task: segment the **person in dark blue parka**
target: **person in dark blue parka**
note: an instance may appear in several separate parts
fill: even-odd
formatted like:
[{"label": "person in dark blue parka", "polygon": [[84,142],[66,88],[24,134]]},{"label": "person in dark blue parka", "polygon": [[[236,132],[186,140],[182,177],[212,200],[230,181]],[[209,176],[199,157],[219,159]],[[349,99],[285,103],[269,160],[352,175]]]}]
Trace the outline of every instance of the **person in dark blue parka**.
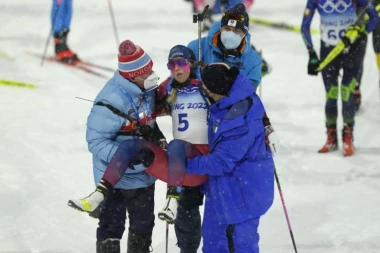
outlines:
[{"label": "person in dark blue parka", "polygon": [[216,102],[210,106],[208,118],[208,140],[210,148],[210,154],[188,159],[186,173],[202,175],[208,175],[208,179],[204,185],[204,190],[206,195],[205,208],[202,228],[203,248],[203,253],[220,253],[229,252],[226,234],[226,228],[230,225],[234,225],[234,233],[233,237],[236,253],[259,253],[258,243],[259,236],[257,231],[260,217],[267,212],[273,202],[274,192],[274,163],[270,149],[265,143],[265,133],[262,119],[264,114],[264,107],[259,97],[255,94],[253,85],[249,85],[250,80],[235,67],[230,68],[226,63],[214,63],[206,66],[201,72],[203,93]]}]

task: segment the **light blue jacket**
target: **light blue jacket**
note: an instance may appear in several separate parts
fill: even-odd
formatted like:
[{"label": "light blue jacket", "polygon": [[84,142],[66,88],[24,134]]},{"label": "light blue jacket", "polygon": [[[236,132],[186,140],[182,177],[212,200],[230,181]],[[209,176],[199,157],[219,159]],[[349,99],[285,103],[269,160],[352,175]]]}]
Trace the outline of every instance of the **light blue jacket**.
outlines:
[{"label": "light blue jacket", "polygon": [[[106,168],[122,141],[140,137],[120,135],[118,134],[122,127],[131,123],[124,118],[115,114],[105,106],[95,105],[99,101],[112,106],[136,119],[139,118],[134,111],[135,107],[140,115],[139,117],[141,121],[148,119],[149,125],[153,128],[155,121],[155,91],[144,92],[137,86],[121,76],[117,70],[114,75],[106,84],[97,96],[87,120],[86,138],[89,150],[93,155],[93,168],[95,184],[97,184],[102,177]],[[152,185],[156,179],[143,171],[147,168],[140,164],[134,165],[134,169],[128,168],[123,176],[114,188],[125,189],[133,189],[146,187]],[[146,116],[150,113],[151,117]]]},{"label": "light blue jacket", "polygon": [[[207,64],[219,62],[224,62],[228,64],[232,67],[234,66],[240,69],[240,73],[245,75],[254,83],[256,87],[260,84],[261,78],[261,68],[262,58],[256,51],[251,48],[250,41],[250,36],[249,32],[244,38],[245,40],[245,45],[242,54],[239,56],[227,56],[224,60],[223,54],[219,47],[213,41],[216,33],[220,33],[220,25],[221,25],[220,21],[214,23],[209,31],[208,36],[201,38],[201,60]],[[198,40],[193,40],[188,44],[188,48],[190,48],[194,53],[198,62]]]}]

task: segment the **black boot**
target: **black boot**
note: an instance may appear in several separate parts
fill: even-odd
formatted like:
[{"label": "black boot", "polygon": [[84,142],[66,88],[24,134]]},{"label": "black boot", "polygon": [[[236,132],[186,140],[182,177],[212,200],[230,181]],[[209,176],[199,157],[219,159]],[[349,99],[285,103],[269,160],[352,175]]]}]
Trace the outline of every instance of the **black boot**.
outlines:
[{"label": "black boot", "polygon": [[99,239],[96,243],[96,253],[120,253],[120,241],[119,239],[115,239],[112,238],[101,241]]},{"label": "black boot", "polygon": [[129,232],[128,236],[128,240],[127,253],[148,253],[152,252],[151,248],[152,238],[152,234],[140,235],[134,234],[136,233]]},{"label": "black boot", "polygon": [[77,55],[72,52],[69,48],[67,44],[67,38],[69,31],[69,29],[65,28],[63,30],[59,32],[54,34],[55,42],[55,53],[58,60],[67,63],[73,63],[78,59]]}]

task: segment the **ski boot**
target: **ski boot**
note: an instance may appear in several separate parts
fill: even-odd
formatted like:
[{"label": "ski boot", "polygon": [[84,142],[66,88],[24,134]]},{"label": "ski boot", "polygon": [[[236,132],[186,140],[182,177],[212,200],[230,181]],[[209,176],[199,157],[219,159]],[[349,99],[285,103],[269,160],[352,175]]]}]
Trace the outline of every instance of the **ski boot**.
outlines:
[{"label": "ski boot", "polygon": [[330,126],[332,127],[327,127],[327,140],[323,147],[317,151],[319,152],[317,153],[326,153],[337,150],[338,148],[337,134],[336,130],[336,126]]},{"label": "ski boot", "polygon": [[68,206],[69,206],[79,211],[83,212],[87,212],[90,216],[94,218],[98,218],[100,216],[100,212],[105,200],[110,192],[112,192],[113,188],[112,184],[111,184],[107,181],[103,179],[101,179],[95,191],[89,195],[89,196],[82,199],[72,199],[68,201]]},{"label": "ski boot", "polygon": [[130,231],[129,230],[128,236],[127,249],[127,253],[149,253],[153,251],[151,247],[152,241],[152,234],[150,233],[143,235],[138,235]]},{"label": "ski boot", "polygon": [[345,124],[345,125],[342,131],[343,145],[344,149],[343,150],[343,155],[346,156],[350,156],[354,155],[355,151],[355,149],[353,143],[353,127]]},{"label": "ski boot", "polygon": [[178,202],[180,195],[181,194],[177,191],[177,187],[171,185],[168,189],[166,200],[166,204],[164,208],[158,213],[158,218],[169,223],[170,224],[174,224],[177,214]]},{"label": "ski boot", "polygon": [[120,239],[116,238],[111,238],[101,241],[102,240],[97,240],[96,245],[96,253],[120,253]]},{"label": "ski boot", "polygon": [[68,64],[73,64],[78,63],[79,59],[76,54],[72,52],[69,48],[67,44],[67,38],[69,31],[69,29],[65,28],[63,30],[59,32],[54,34],[55,42],[54,40],[55,46],[55,52],[57,60]]}]

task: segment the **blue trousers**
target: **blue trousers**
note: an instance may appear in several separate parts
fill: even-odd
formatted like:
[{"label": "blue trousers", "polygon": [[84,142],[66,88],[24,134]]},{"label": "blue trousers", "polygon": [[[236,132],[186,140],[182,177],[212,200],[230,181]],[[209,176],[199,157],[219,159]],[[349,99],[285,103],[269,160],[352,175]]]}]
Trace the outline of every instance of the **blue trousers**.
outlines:
[{"label": "blue trousers", "polygon": [[257,231],[259,224],[260,218],[256,218],[252,219],[236,224],[223,224],[218,220],[213,208],[207,205],[207,199],[205,209],[202,227],[203,245],[203,253],[228,253],[230,252],[226,233],[226,229],[231,225],[234,227],[233,232],[233,242],[235,249],[235,253],[259,253],[259,235]]},{"label": "blue trousers", "polygon": [[58,0],[53,0],[53,3],[51,11],[51,21],[53,29],[53,33],[57,33],[61,31],[65,28],[69,29],[72,15],[72,9],[73,11],[72,4],[72,0],[61,0],[60,4],[58,4]]}]

